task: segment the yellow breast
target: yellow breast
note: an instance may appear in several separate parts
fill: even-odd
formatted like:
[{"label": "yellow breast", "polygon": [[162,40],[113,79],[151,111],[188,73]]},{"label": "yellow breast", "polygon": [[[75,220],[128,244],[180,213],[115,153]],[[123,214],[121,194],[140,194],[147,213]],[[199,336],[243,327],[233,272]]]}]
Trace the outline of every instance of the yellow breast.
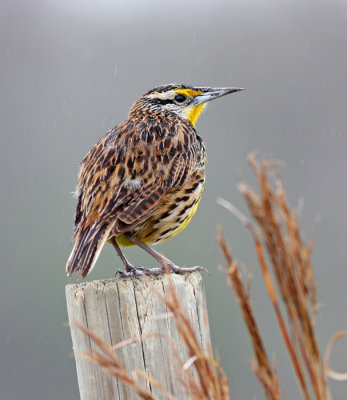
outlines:
[{"label": "yellow breast", "polygon": [[[200,179],[202,180],[191,183],[175,193],[168,193],[162,203],[148,219],[130,233],[138,238],[145,243],[152,244],[162,243],[167,241],[185,228],[189,223],[196,212],[199,204],[204,187],[204,179]],[[121,246],[132,246],[133,244],[124,234],[116,237],[117,243]]]}]

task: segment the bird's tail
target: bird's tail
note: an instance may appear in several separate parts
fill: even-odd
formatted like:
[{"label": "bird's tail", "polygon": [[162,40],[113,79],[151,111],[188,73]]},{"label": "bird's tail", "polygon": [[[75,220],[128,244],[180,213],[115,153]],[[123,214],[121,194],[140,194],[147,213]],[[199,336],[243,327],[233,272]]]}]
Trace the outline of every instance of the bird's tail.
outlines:
[{"label": "bird's tail", "polygon": [[76,236],[74,247],[67,262],[66,269],[68,276],[71,276],[74,272],[78,272],[81,277],[84,279],[94,266],[104,245],[108,238],[112,227],[112,225],[105,221],[101,222],[97,221],[92,227],[88,226],[78,232]]}]

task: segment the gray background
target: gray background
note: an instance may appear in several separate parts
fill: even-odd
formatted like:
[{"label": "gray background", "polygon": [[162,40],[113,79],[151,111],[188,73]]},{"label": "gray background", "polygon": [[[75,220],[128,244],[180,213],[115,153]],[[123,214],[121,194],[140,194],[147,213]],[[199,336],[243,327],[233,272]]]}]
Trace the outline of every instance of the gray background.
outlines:
[{"label": "gray background", "polygon": [[[0,389],[0,399],[78,399],[77,382],[65,309],[64,286],[69,282],[63,269],[69,253],[75,203],[70,194],[75,188],[78,164],[90,147],[111,127],[126,118],[131,103],[148,89],[161,84],[175,82],[207,86],[242,86],[248,90],[214,101],[196,126],[206,143],[208,152],[207,185],[197,215],[185,231],[158,249],[181,265],[205,265],[212,273],[205,278],[213,343],[227,373],[233,399],[263,399],[262,390],[251,372],[248,360],[254,356],[235,300],[217,267],[224,261],[216,242],[216,223],[222,223],[235,256],[254,273],[252,299],[269,354],[276,360],[284,399],[297,399],[299,395],[258,270],[249,233],[233,216],[216,204],[216,197],[223,196],[245,211],[245,205],[235,186],[241,180],[255,184],[246,161],[247,154],[256,149],[261,156],[277,157],[285,162],[282,174],[293,207],[302,197],[305,202],[301,227],[307,238],[317,214],[322,217],[316,235],[313,259],[317,278],[320,309],[317,325],[320,344],[324,350],[333,333],[346,327],[346,245],[347,55],[347,2],[342,0],[282,1],[145,1],[27,1],[1,0],[0,7],[1,146],[0,169],[1,174]],[[120,263],[112,248],[105,248],[89,279],[111,278]],[[334,352],[333,362],[336,368],[347,370],[346,343],[342,341]],[[152,260],[136,249],[128,249],[127,254],[134,263],[154,265]],[[335,399],[345,398],[347,383],[331,383]]]}]

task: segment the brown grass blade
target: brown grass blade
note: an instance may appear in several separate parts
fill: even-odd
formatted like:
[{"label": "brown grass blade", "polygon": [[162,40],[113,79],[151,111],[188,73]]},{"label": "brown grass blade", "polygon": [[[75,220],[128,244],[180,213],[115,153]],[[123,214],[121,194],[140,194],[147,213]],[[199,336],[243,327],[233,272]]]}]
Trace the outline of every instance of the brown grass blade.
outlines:
[{"label": "brown grass blade", "polygon": [[[279,325],[280,330],[304,398],[308,400],[313,396],[318,400],[327,400],[330,396],[327,384],[327,376],[325,372],[315,330],[315,314],[317,310],[317,299],[314,275],[310,259],[313,245],[312,239],[306,245],[299,230],[298,214],[291,210],[283,184],[279,177],[277,163],[270,161],[257,162],[252,154],[248,160],[253,171],[258,181],[259,189],[259,195],[243,183],[238,186],[245,200],[254,223],[249,220],[234,206],[224,200],[218,202],[240,219],[243,224],[249,229],[252,235],[256,252],[266,288]],[[257,341],[254,336],[257,327],[250,317],[252,311],[250,305],[245,307],[240,299],[243,295],[240,288],[241,280],[234,277],[236,266],[226,248],[225,240],[220,237],[219,242],[229,267],[228,272],[228,278],[233,280],[232,286],[237,296],[247,326],[250,333],[258,363],[254,365],[254,370],[267,393],[272,393],[273,382],[271,378],[275,376],[272,370],[270,375],[267,366],[259,364]],[[282,314],[280,303],[282,303],[286,312],[286,319]]]},{"label": "brown grass blade", "polygon": [[136,381],[124,367],[120,362],[118,358],[114,353],[113,348],[100,338],[88,329],[78,322],[74,321],[75,325],[93,340],[100,350],[100,352],[96,351],[81,354],[83,357],[97,364],[112,375],[118,379],[123,383],[132,389],[144,400],[158,400],[158,398],[138,384]]},{"label": "brown grass blade", "polygon": [[191,398],[198,400],[206,399],[225,400],[229,399],[229,391],[227,383],[227,379],[219,361],[214,359],[212,349],[207,349],[207,354],[202,350],[191,325],[180,303],[169,274],[168,275],[169,281],[168,290],[164,298],[159,292],[157,294],[172,313],[175,320],[179,335],[187,347],[190,358],[194,358],[193,365],[198,376],[198,383],[193,377],[184,366],[184,364],[181,364],[188,382],[182,382]]},{"label": "brown grass blade", "polygon": [[218,241],[228,264],[228,268],[227,272],[229,284],[233,289],[237,299],[250,336],[257,361],[252,363],[254,371],[263,384],[264,391],[267,399],[276,400],[280,399],[280,391],[277,379],[273,373],[268,359],[258,327],[256,323],[253,311],[248,294],[243,284],[237,262],[233,261],[231,253],[223,235],[222,229],[219,226],[218,233]]},{"label": "brown grass blade", "polygon": [[327,347],[325,354],[324,365],[327,376],[328,376],[338,381],[347,381],[347,373],[341,373],[334,370],[330,367],[330,363],[331,355],[333,348],[337,341],[343,338],[343,337],[347,337],[347,331],[341,331],[337,333],[336,333],[330,341]]}]

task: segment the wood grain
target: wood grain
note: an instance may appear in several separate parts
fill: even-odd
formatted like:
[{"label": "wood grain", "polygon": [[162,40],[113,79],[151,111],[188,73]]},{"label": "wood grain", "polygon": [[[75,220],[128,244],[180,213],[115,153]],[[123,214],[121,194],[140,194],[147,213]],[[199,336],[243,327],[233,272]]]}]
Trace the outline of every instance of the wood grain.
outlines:
[{"label": "wood grain", "polygon": [[[137,398],[135,393],[95,364],[82,358],[81,353],[89,353],[95,349],[95,344],[79,329],[73,325],[73,321],[78,321],[112,346],[131,338],[137,338],[136,343],[127,345],[116,350],[116,354],[129,372],[139,368],[156,379],[171,393],[177,398],[185,399],[180,379],[185,379],[177,360],[180,359],[184,362],[189,358],[185,345],[180,339],[174,320],[162,300],[158,297],[157,292],[165,296],[168,284],[168,277],[164,275],[157,276],[107,280],[67,285],[66,290],[67,306],[81,398],[83,400],[110,399],[132,399]],[[202,277],[199,272],[182,275],[171,274],[170,276],[181,303],[203,349],[210,347],[210,338]],[[144,378],[140,377],[138,381],[160,399],[165,397],[160,390],[150,385]]]}]

